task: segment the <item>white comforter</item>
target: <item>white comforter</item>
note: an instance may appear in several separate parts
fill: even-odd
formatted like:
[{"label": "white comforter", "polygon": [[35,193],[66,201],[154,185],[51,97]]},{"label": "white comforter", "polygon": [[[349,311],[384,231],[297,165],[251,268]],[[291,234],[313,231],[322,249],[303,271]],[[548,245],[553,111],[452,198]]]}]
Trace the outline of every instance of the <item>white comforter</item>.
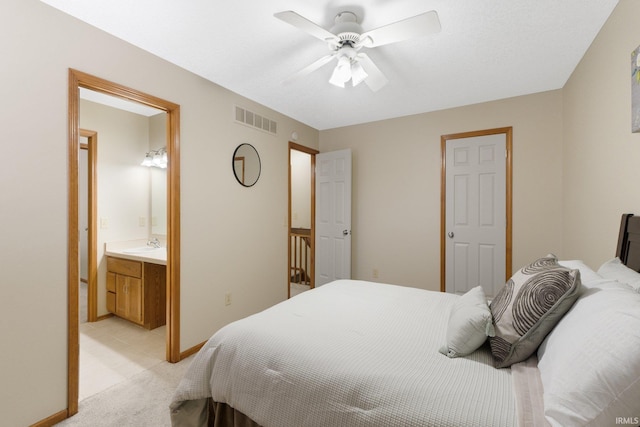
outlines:
[{"label": "white comforter", "polygon": [[391,426],[513,426],[517,424],[510,369],[496,369],[486,346],[465,358],[450,359],[437,351],[444,343],[449,310],[458,296],[398,286],[343,279],[306,292],[262,312],[226,326],[213,336],[197,355],[179,386],[171,405],[173,425],[188,425],[194,412],[205,411],[206,398],[225,403],[242,412],[264,427]]}]

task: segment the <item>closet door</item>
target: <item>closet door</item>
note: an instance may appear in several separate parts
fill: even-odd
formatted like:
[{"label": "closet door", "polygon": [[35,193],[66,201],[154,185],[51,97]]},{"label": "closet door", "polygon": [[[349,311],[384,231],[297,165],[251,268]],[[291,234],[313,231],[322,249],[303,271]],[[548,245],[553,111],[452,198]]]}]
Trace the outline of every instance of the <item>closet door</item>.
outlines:
[{"label": "closet door", "polygon": [[462,295],[472,288],[481,285],[488,299],[492,299],[503,286],[510,272],[508,268],[510,261],[507,249],[510,248],[507,216],[509,211],[508,182],[508,134],[504,132],[482,131],[446,139],[443,136],[444,168],[444,222],[443,231],[445,272],[444,291]]}]

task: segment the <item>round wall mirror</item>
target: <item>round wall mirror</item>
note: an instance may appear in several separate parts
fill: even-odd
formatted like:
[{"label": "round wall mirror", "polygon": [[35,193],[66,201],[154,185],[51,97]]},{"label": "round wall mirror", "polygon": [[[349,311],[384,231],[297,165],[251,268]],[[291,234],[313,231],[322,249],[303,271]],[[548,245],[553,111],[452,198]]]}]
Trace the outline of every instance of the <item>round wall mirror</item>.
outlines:
[{"label": "round wall mirror", "polygon": [[256,149],[250,144],[245,143],[241,144],[235,149],[233,157],[233,170],[236,178],[240,184],[246,187],[251,187],[257,182],[261,171],[261,167],[260,158]]}]

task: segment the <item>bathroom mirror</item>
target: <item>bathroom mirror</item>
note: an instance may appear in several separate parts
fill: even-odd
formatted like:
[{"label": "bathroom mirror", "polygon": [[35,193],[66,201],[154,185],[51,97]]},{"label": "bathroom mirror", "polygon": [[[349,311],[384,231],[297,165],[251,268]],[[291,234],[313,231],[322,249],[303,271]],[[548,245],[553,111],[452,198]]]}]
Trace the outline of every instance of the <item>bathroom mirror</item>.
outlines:
[{"label": "bathroom mirror", "polygon": [[236,148],[233,155],[233,169],[235,177],[240,184],[246,187],[251,187],[257,182],[261,171],[261,167],[260,158],[256,149],[251,144],[243,143]]},{"label": "bathroom mirror", "polygon": [[[167,202],[168,198],[167,189],[167,169],[160,167],[149,167],[150,177],[150,199],[151,233],[153,236],[166,238],[167,232]],[[149,150],[153,150],[157,151],[166,150],[167,133],[167,125],[166,112],[149,117]]]},{"label": "bathroom mirror", "polygon": [[164,169],[153,167],[154,168],[149,168],[151,176],[151,231],[152,235],[161,236],[166,236],[167,232],[167,224],[166,220],[167,216],[167,178],[166,169]]}]

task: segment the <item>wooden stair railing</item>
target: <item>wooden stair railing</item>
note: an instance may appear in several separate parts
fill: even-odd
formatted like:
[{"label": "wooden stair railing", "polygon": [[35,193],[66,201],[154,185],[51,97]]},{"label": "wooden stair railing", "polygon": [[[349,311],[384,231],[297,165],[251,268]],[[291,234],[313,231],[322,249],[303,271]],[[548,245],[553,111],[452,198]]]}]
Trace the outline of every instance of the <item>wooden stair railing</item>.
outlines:
[{"label": "wooden stair railing", "polygon": [[311,230],[304,228],[290,228],[290,241],[292,254],[291,259],[291,273],[290,282],[311,286],[311,279],[308,273],[309,271],[310,258],[311,254],[310,250],[311,244]]}]

